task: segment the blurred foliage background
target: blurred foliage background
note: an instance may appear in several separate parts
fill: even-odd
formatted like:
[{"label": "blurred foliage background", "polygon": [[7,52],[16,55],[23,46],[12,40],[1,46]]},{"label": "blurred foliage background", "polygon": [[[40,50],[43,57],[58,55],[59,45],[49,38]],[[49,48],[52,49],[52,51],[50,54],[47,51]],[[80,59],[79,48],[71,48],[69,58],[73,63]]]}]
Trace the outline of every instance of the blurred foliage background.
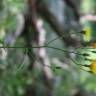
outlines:
[{"label": "blurred foliage background", "polygon": [[[0,96],[96,96],[96,75],[89,72],[88,72],[90,69],[82,67],[83,66],[78,66],[76,62],[77,62],[83,65],[85,64],[90,65],[91,63],[92,62],[88,59],[96,59],[96,53],[92,53],[91,50],[96,51],[96,45],[93,50],[92,48],[92,44],[88,42],[95,41],[96,41],[96,28],[95,30],[96,19],[89,20],[85,15],[87,14],[95,17],[96,9],[96,0],[73,0],[80,9],[80,11],[83,15],[80,16],[80,18],[79,22],[77,21],[75,17],[74,12],[66,2],[66,0],[65,1],[61,0],[0,0],[0,56]],[[71,46],[64,41],[66,39],[62,39],[64,35],[68,36],[66,34],[70,35],[73,38],[78,39],[82,42],[87,44],[88,43],[87,47],[83,46],[76,49],[75,45]],[[46,3],[47,6],[51,13],[54,14],[53,18],[56,17],[55,19],[49,19],[48,18],[51,18],[51,16],[46,10],[46,6],[44,9],[42,3],[42,2]],[[61,30],[62,26],[64,29],[64,34],[63,33],[61,37],[58,32],[56,33],[55,31]],[[35,9],[34,4],[34,2],[33,4],[33,8],[30,3],[37,1],[36,2],[39,7],[39,8]],[[89,54],[91,55],[85,61],[85,58],[82,54],[84,53]],[[79,31],[85,30],[89,31],[85,34],[81,34]],[[43,46],[45,46],[41,48],[35,46],[39,46],[37,45]],[[10,47],[12,48],[8,48],[8,47],[13,46],[17,48]],[[58,22],[54,21],[58,19]],[[38,10],[37,13],[34,11]],[[38,18],[40,18],[40,23]],[[60,22],[60,24],[56,24],[59,22]],[[7,46],[7,48],[2,47]],[[53,48],[48,48],[51,46]],[[70,39],[71,41],[71,38],[67,38]],[[55,28],[58,27],[58,29]],[[36,22],[37,19],[37,24]],[[55,22],[54,24],[52,23]]]}]

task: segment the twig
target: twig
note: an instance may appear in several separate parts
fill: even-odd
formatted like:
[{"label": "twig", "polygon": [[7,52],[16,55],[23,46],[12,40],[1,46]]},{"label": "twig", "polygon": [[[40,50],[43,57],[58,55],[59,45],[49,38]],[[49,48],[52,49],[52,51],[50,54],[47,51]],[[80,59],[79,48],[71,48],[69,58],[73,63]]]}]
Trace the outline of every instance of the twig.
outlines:
[{"label": "twig", "polygon": [[[46,45],[44,46],[23,46],[25,47],[21,46],[11,47],[13,46],[8,47],[7,46],[3,47],[5,46],[1,47],[0,48],[27,48],[31,49],[36,48],[40,49],[41,48],[46,48],[44,47],[53,49],[66,53],[73,53],[79,55],[85,56],[89,56],[89,54],[85,53],[81,53],[83,54],[72,51],[69,51],[62,49],[51,46]],[[94,53],[95,53],[95,51],[91,51]]]}]

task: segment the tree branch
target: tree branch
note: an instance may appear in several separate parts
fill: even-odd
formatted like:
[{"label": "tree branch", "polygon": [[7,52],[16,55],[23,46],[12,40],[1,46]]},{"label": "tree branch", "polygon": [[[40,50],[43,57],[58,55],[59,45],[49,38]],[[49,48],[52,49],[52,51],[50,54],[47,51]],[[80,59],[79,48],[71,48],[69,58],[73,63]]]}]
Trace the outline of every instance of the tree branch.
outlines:
[{"label": "tree branch", "polygon": [[37,5],[38,9],[38,11],[50,25],[56,33],[58,36],[62,37],[63,36],[62,40],[63,40],[64,43],[66,43],[66,45],[70,45],[76,47],[80,46],[80,41],[78,39],[74,38],[73,38],[66,32],[65,32],[64,28],[60,22],[58,20],[50,11],[47,6],[44,2],[37,2],[38,7]]}]

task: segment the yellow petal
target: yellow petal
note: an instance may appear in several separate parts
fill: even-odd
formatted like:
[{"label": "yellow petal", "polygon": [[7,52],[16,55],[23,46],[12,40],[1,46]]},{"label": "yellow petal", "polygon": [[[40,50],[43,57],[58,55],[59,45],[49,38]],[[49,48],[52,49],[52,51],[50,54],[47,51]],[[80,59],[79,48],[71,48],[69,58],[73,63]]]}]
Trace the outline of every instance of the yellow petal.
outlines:
[{"label": "yellow petal", "polygon": [[91,72],[96,74],[96,60],[92,61],[92,62],[90,66],[90,68]]}]

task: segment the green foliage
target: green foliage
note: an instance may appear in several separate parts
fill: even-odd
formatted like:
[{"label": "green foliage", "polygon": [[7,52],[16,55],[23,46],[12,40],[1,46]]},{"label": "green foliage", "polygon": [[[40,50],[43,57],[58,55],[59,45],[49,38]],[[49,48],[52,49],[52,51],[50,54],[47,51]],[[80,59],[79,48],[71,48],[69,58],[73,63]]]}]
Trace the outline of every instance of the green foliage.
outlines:
[{"label": "green foliage", "polygon": [[[74,63],[68,56],[70,55],[65,53],[67,52],[63,52],[63,49],[64,50],[69,51],[73,51],[69,49],[71,48],[66,48],[66,47],[59,38],[58,40],[53,40],[56,37],[57,37],[57,35],[53,33],[52,29],[44,22],[45,26],[44,26],[47,32],[46,39],[46,43],[52,40],[54,41],[48,44],[48,46],[52,46],[56,47],[55,49],[49,48],[47,49],[46,47],[47,53],[48,57],[49,56],[51,64],[49,67],[51,68],[54,76],[53,88],[53,96],[71,96],[75,94],[74,91],[75,90],[83,89],[89,92],[96,92],[96,83],[95,85],[96,80],[96,76],[91,74],[86,71],[82,70],[82,68]],[[0,61],[0,96],[24,96],[25,92],[26,94],[26,89],[30,86],[32,86],[36,91],[36,96],[46,96],[46,92],[48,85],[46,88],[46,81],[44,77],[44,73],[42,64],[39,62],[37,54],[35,55],[37,56],[33,72],[28,70],[29,63],[30,63],[27,55],[26,54],[26,50],[28,53],[28,50],[24,49],[11,49],[13,50],[8,49],[8,56],[6,60]],[[18,23],[16,14],[18,13],[16,12],[27,13],[24,11],[27,11],[27,4],[26,0],[2,0],[2,3],[0,0],[0,44],[3,44],[3,42],[7,35],[11,34],[11,33],[15,32],[15,31],[17,27],[16,27]],[[74,53],[78,53],[76,54],[75,55],[75,59],[73,56],[73,59],[77,62],[82,65],[86,64],[90,65],[91,62],[87,60],[85,60],[85,58],[90,59],[96,59],[96,53],[92,53],[92,51],[96,51],[96,49],[93,49],[85,47],[84,48],[80,48],[76,50],[73,49]],[[95,24],[94,22],[89,22],[92,24],[84,24],[92,27],[92,33],[91,35],[92,39],[96,39]],[[25,44],[24,38],[18,38],[14,46],[24,46]],[[91,6],[89,7],[90,6],[84,3],[86,3],[85,0],[82,6],[84,7],[84,11],[88,11],[92,10]],[[50,10],[51,8],[57,17],[59,16],[61,17],[62,13],[58,14],[57,10],[52,7],[51,5]],[[64,68],[56,65],[60,65],[64,60],[65,63],[65,61],[67,62],[64,66]],[[89,56],[88,56],[79,55],[84,53],[89,54]],[[55,1],[52,4],[57,8]],[[56,50],[56,48],[60,48],[62,51]],[[89,2],[88,0],[88,4],[93,4],[93,2]],[[73,16],[69,18],[73,19]],[[75,31],[73,30],[69,29],[72,31]],[[31,49],[34,51],[37,51],[35,50]],[[47,0],[44,1],[48,2]],[[32,32],[34,31],[32,30],[31,30]],[[31,37],[34,38],[34,36]],[[55,62],[55,63],[53,62],[54,60]],[[66,64],[67,66],[67,67],[65,66]],[[55,57],[55,61],[54,59]]]}]

